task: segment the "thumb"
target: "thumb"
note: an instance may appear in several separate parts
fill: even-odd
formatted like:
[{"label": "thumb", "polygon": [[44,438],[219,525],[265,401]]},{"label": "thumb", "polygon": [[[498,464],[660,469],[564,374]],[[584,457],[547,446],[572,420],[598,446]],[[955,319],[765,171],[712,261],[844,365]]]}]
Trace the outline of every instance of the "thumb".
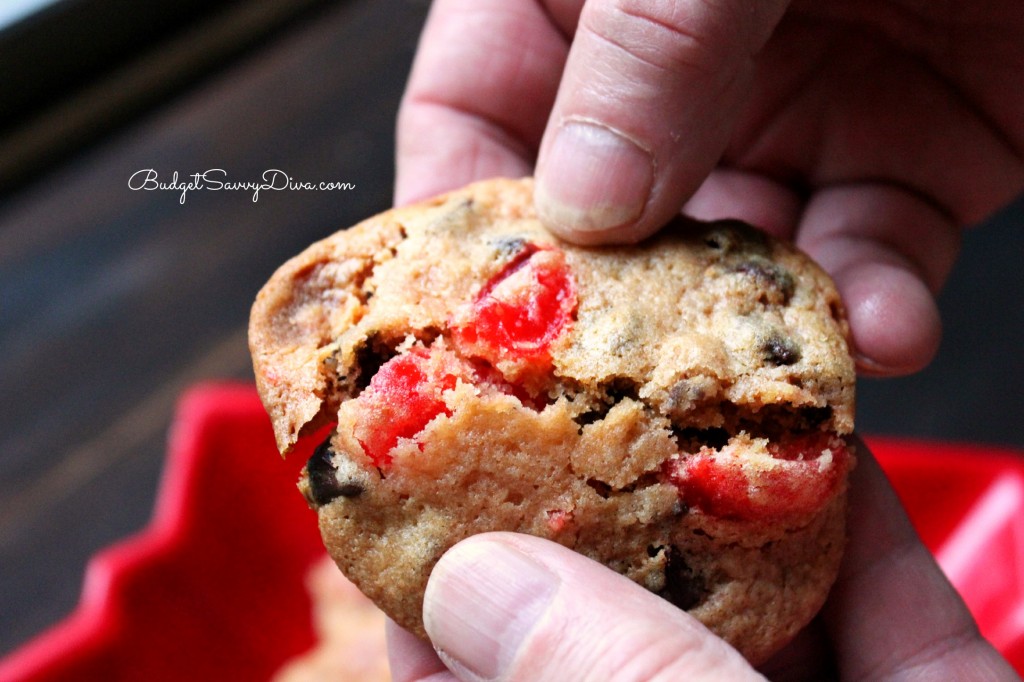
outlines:
[{"label": "thumb", "polygon": [[749,89],[753,71],[753,58],[770,36],[789,3],[785,0],[759,2],[692,0],[663,1],[591,0],[583,5],[557,98],[542,141],[537,164],[536,202],[541,219],[556,233],[578,243],[636,241],[652,233],[677,213],[719,160]]},{"label": "thumb", "polygon": [[466,539],[445,554],[432,572],[425,595],[424,625],[442,660],[461,680],[572,680],[599,679],[617,682],[652,679],[729,680],[761,679],[739,654],[692,617],[624,577],[583,556],[551,542],[524,535],[492,533]]}]

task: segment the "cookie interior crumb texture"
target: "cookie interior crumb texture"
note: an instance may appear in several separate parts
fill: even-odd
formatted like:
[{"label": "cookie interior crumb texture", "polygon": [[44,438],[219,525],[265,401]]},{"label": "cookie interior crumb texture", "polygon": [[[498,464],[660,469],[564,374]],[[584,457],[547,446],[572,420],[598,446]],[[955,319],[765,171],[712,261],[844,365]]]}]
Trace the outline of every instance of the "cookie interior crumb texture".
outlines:
[{"label": "cookie interior crumb texture", "polygon": [[470,534],[509,529],[549,538],[603,563],[688,610],[756,663],[787,642],[818,611],[834,579],[845,539],[845,488],[854,456],[843,438],[853,430],[854,374],[842,304],[827,274],[796,249],[737,222],[699,223],[680,219],[640,246],[583,248],[560,241],[542,228],[533,211],[531,180],[488,180],[419,205],[389,211],[313,245],[280,268],[256,298],[249,328],[256,380],[283,454],[302,436],[329,423],[337,426],[309,462],[298,485],[318,515],[325,546],[342,571],[397,623],[422,636],[421,599],[431,568],[445,550]]}]

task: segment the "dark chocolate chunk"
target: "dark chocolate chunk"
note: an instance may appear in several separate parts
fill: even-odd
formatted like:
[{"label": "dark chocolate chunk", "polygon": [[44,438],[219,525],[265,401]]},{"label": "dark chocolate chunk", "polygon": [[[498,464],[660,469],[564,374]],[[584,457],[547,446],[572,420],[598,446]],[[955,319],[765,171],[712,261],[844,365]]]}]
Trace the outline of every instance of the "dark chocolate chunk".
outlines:
[{"label": "dark chocolate chunk", "polygon": [[338,485],[339,496],[348,498],[357,496],[364,492],[364,487],[360,484],[356,482],[345,482]]},{"label": "dark chocolate chunk", "polygon": [[704,400],[706,396],[706,392],[703,386],[697,381],[686,379],[682,379],[674,384],[669,391],[668,402],[667,406],[669,410],[677,410],[683,407],[689,407]]},{"label": "dark chocolate chunk", "polygon": [[763,342],[760,349],[766,361],[776,365],[791,365],[800,360],[800,350],[797,344],[793,341],[776,333],[772,333]]},{"label": "dark chocolate chunk", "polygon": [[739,220],[725,219],[710,224],[708,230],[703,237],[705,245],[723,254],[744,253],[767,253],[768,243],[763,233],[755,228]]},{"label": "dark chocolate chunk", "polygon": [[337,478],[337,471],[332,461],[333,451],[330,447],[330,438],[327,438],[315,451],[306,464],[306,470],[309,482],[311,501],[315,506],[324,506],[339,497],[356,497],[364,491],[363,486],[356,482],[339,482]]},{"label": "dark chocolate chunk", "polygon": [[721,250],[725,248],[727,244],[720,234],[711,234],[704,238],[705,245],[714,250]]},{"label": "dark chocolate chunk", "polygon": [[765,297],[765,303],[786,304],[795,292],[795,281],[791,273],[767,259],[759,256],[754,256],[739,262],[733,266],[732,271],[751,277],[755,280],[758,285],[771,290]]},{"label": "dark chocolate chunk", "polygon": [[665,569],[665,586],[659,595],[681,609],[688,610],[700,604],[707,595],[707,590],[700,578],[689,566],[682,555],[676,547],[671,546],[668,551],[667,561]]}]

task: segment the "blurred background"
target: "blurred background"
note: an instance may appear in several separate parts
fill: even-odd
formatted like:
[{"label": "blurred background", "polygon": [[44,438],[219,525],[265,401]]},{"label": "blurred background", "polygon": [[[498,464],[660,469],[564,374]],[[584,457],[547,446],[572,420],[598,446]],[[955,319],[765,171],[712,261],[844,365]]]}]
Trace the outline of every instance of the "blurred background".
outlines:
[{"label": "blurred background", "polygon": [[[132,2],[125,0],[64,0],[38,7],[5,6],[0,33],[0,584],[0,656],[61,617],[76,605],[85,561],[96,550],[143,527],[151,513],[175,401],[183,389],[197,382],[223,379],[252,381],[244,331],[252,298],[277,265],[309,243],[391,205],[394,116],[428,4],[427,0],[267,0]],[[963,255],[941,297],[946,331],[939,357],[925,372],[900,380],[863,380],[859,387],[859,429],[866,433],[1024,447],[1024,201],[1019,200],[987,223],[965,233]],[[259,181],[264,171],[277,168],[298,181],[351,183],[352,189],[323,191],[246,191],[181,191],[132,189],[130,178],[151,168],[163,183],[220,168],[228,181]]]}]

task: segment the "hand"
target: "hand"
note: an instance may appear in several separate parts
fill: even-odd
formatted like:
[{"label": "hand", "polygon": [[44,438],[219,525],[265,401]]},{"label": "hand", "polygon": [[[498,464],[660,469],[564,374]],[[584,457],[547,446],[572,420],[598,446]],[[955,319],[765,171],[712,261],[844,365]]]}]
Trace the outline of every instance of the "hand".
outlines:
[{"label": "hand", "polygon": [[431,12],[399,116],[396,202],[404,203],[486,177],[530,175],[536,160],[538,210],[549,227],[567,239],[582,243],[641,240],[681,209],[699,218],[737,217],[794,240],[831,273],[846,304],[860,371],[877,374],[903,374],[925,367],[937,349],[941,328],[934,299],[957,254],[961,227],[980,221],[1024,189],[1024,87],[1024,15],[1017,0],[987,0],[977,3],[906,3],[883,0],[738,1],[520,0],[437,0]]},{"label": "hand", "polygon": [[[655,679],[716,680],[763,679],[738,654],[683,611],[600,565],[555,544],[527,536],[497,533],[466,539],[443,556],[428,582],[424,610],[425,626],[438,651],[389,622],[389,654],[394,682],[461,680],[606,680],[614,682]],[[850,491],[851,524],[849,544],[840,575],[821,615],[760,671],[777,680],[863,679],[1015,680],[1016,674],[978,633],[970,614],[917,537],[881,470],[866,449],[860,446]]]}]

